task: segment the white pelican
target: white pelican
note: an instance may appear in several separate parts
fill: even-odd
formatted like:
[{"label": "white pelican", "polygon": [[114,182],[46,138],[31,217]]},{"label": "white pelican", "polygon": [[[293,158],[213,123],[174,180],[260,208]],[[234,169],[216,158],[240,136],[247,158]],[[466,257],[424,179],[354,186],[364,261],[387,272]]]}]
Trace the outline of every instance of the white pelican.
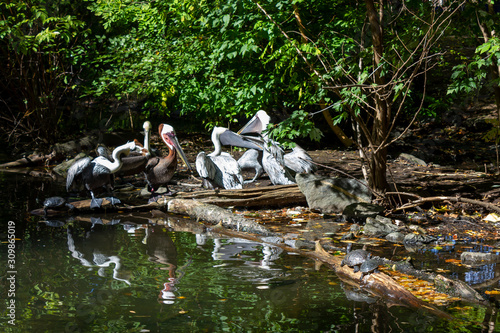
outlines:
[{"label": "white pelican", "polygon": [[168,148],[168,155],[165,157],[150,157],[144,171],[146,175],[146,179],[148,184],[148,187],[152,194],[150,201],[154,200],[154,192],[162,185],[167,186],[167,195],[171,193],[168,188],[167,183],[170,181],[177,169],[177,156],[179,156],[192,173],[193,170],[186,157],[178,141],[174,128],[167,124],[159,124],[159,133],[161,138]]},{"label": "white pelican", "polygon": [[[111,175],[119,171],[122,165],[121,159],[121,155],[128,155],[131,150],[138,150],[138,148],[134,142],[130,142],[114,149],[112,154],[113,162],[102,156],[99,156],[93,159],[87,157],[77,160],[68,170],[66,184],[66,188],[68,192],[77,182],[82,182],[86,189],[90,192],[92,199],[90,208],[99,208],[102,203],[102,199],[96,199],[94,195],[94,191],[101,187],[111,186],[112,179]],[[112,203],[119,202],[119,199],[110,198]]]},{"label": "white pelican", "polygon": [[[150,132],[152,127],[151,122],[147,121],[143,123],[144,135],[144,143],[141,150],[139,154],[137,154],[125,157],[122,160],[122,166],[120,170],[117,174],[120,177],[132,175],[140,173],[144,171],[149,159],[151,155],[150,148]],[[134,141],[139,148],[142,145],[135,139]]]},{"label": "white pelican", "polygon": [[[274,185],[291,184],[295,183],[294,173],[310,173],[315,171],[316,167],[313,163],[311,158],[304,149],[297,145],[290,153],[285,154],[279,143],[269,139],[265,131],[271,119],[265,111],[259,110],[254,116],[243,128],[238,131],[238,134],[256,134],[260,135],[264,144],[264,151],[262,155],[262,167],[267,174]],[[251,157],[255,156],[259,158],[255,153],[248,153],[249,155],[245,156],[246,152],[242,157],[243,159],[239,166],[243,168],[254,168],[256,171],[256,177],[250,181],[257,179],[257,175],[260,171],[258,167],[259,160],[255,161]]]},{"label": "white pelican", "polygon": [[243,184],[243,178],[240,167],[235,159],[227,153],[222,151],[222,145],[229,145],[246,148],[263,149],[259,146],[251,141],[245,139],[226,128],[220,127],[214,127],[211,138],[215,148],[214,152],[207,154],[201,151],[196,158],[196,168],[198,173],[203,180],[203,187],[211,189],[219,188],[230,189],[241,189]]}]

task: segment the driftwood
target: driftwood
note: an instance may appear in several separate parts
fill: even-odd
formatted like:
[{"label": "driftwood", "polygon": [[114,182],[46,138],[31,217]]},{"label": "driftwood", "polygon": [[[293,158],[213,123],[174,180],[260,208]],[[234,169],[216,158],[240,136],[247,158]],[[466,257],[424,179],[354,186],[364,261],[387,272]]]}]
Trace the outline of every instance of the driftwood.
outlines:
[{"label": "driftwood", "polygon": [[[500,207],[496,205],[490,203],[477,200],[459,197],[441,196],[436,196],[434,197],[429,197],[425,198],[419,197],[419,199],[410,202],[399,207],[393,210],[396,211],[403,210],[413,208],[428,202],[445,201],[457,202],[462,202],[484,207],[488,209],[492,210],[500,214]],[[390,192],[391,194],[407,195],[405,194],[400,194],[396,192]]]},{"label": "driftwood", "polygon": [[250,219],[235,214],[225,209],[218,206],[204,203],[196,200],[175,199],[164,202],[168,212],[179,214],[184,214],[209,223],[220,225],[227,228],[234,228],[240,231],[251,232],[267,236],[276,235],[263,226]]},{"label": "driftwood", "polygon": [[56,152],[53,152],[49,154],[33,154],[24,157],[17,160],[1,164],[0,163],[0,168],[15,168],[28,167],[44,165],[56,156]]},{"label": "driftwood", "polygon": [[[221,207],[229,207],[233,206],[244,207],[257,207],[284,206],[294,204],[296,205],[307,204],[305,197],[299,189],[297,185],[281,185],[277,186],[269,186],[257,188],[251,188],[239,190],[210,190],[191,192],[180,192],[176,193],[175,197],[164,197],[159,199],[157,203],[138,205],[113,206],[105,199],[101,208],[110,211],[126,210],[129,211],[139,211],[148,210],[164,206],[166,202],[176,199],[215,205],[219,207],[220,211],[227,211]],[[90,208],[90,199],[71,202],[80,213],[89,213],[97,211]],[[47,216],[54,217],[62,214],[66,214],[66,210],[64,209],[49,209]],[[30,212],[35,215],[44,215],[42,208]],[[199,218],[206,220],[210,217],[206,214]],[[184,214],[197,216],[195,211],[194,214],[186,213]],[[225,215],[224,219],[230,219],[231,217]],[[234,215],[230,214],[233,220]],[[262,233],[257,231],[253,232]]]},{"label": "driftwood", "polygon": [[213,204],[222,207],[238,206],[243,207],[257,207],[280,206],[295,204],[296,205],[307,204],[304,194],[299,189],[297,185],[278,185],[276,186],[270,186],[254,188],[250,188],[239,190],[210,190],[191,192],[178,192],[176,195],[177,198],[186,199],[194,199],[201,202]]}]

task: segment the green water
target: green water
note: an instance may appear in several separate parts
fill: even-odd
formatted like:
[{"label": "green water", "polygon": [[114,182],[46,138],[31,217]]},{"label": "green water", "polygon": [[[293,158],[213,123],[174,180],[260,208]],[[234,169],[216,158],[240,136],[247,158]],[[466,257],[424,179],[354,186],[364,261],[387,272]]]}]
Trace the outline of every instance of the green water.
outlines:
[{"label": "green water", "polygon": [[[489,315],[484,308],[461,304],[444,310],[462,320],[450,321],[440,319],[426,313],[395,306],[389,307],[380,300],[348,290],[332,271],[325,266],[317,267],[314,261],[259,244],[236,239],[220,239],[211,234],[198,223],[184,217],[172,216],[163,219],[149,220],[150,213],[76,217],[60,221],[61,226],[53,227],[30,215],[29,211],[40,206],[40,199],[57,194],[64,195],[63,185],[47,180],[42,181],[18,174],[0,173],[1,198],[0,223],[1,300],[0,330],[9,332],[297,332],[480,332],[482,321]],[[14,245],[15,264],[9,268],[9,236],[12,232],[18,240]]]}]

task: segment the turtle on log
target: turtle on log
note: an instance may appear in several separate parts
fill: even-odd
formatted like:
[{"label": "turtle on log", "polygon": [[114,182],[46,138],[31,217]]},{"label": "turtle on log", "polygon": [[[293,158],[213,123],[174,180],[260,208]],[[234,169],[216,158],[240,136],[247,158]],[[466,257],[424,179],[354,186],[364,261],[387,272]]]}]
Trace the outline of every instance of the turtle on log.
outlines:
[{"label": "turtle on log", "polygon": [[76,208],[71,204],[66,201],[67,200],[62,197],[58,196],[53,196],[55,197],[50,197],[45,199],[43,205],[44,215],[46,218],[47,214],[47,209],[50,208],[55,208],[60,207],[64,205],[70,210],[72,210]]},{"label": "turtle on log", "polygon": [[362,274],[360,278],[360,281],[367,275],[374,272],[379,272],[378,269],[380,262],[378,258],[372,258],[363,262],[360,266],[359,270]]},{"label": "turtle on log", "polygon": [[366,260],[370,259],[371,255],[369,252],[364,249],[360,249],[351,251],[351,244],[349,244],[347,248],[347,253],[343,260],[342,260],[340,265],[342,268],[345,264],[346,265],[353,268],[353,270],[355,273],[359,271],[360,267]]}]

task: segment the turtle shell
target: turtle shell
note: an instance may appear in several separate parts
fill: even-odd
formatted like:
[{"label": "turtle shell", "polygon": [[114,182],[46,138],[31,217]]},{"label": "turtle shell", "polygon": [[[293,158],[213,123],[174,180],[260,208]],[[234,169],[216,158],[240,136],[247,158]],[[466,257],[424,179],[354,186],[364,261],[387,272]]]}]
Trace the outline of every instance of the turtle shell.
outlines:
[{"label": "turtle shell", "polygon": [[379,264],[379,260],[375,259],[368,259],[362,263],[359,269],[359,270],[362,274],[361,279],[366,275],[371,273],[377,271]]},{"label": "turtle shell", "polygon": [[43,204],[45,208],[54,207],[58,207],[63,205],[67,202],[66,201],[64,198],[57,196],[53,196],[55,197],[50,197],[45,199]]},{"label": "turtle shell", "polygon": [[359,266],[371,257],[371,254],[365,250],[359,249],[347,253],[343,260],[342,259],[341,266],[342,266],[346,265],[350,267],[353,267],[355,272],[357,272],[359,268]]}]

